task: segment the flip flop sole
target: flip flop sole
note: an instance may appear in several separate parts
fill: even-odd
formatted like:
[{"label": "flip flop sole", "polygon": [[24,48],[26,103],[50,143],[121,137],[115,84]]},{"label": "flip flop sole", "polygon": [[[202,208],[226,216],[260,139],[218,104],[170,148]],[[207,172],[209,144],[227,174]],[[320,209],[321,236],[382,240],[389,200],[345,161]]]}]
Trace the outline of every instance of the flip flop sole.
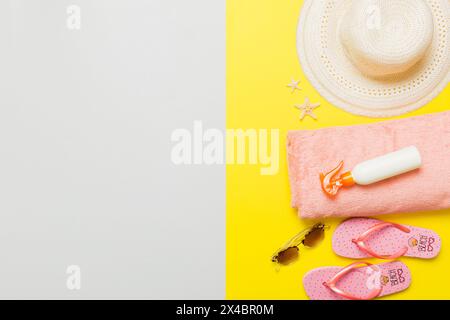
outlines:
[{"label": "flip flop sole", "polygon": [[[417,227],[408,226],[404,225],[412,232],[406,233],[392,227],[388,227],[372,234],[366,241],[367,245],[376,253],[382,255],[391,255],[402,250],[407,246],[408,250],[404,256],[426,259],[430,259],[435,257],[439,254],[441,247],[441,240],[439,236],[431,230]],[[369,258],[370,256],[359,248],[352,240],[356,238],[373,226],[382,222],[376,219],[360,218],[353,218],[343,222],[335,231],[332,238],[332,246],[335,253],[340,256],[353,259],[358,259]]]},{"label": "flip flop sole", "polygon": [[[382,287],[382,291],[379,297],[390,295],[406,290],[411,285],[411,275],[410,271],[406,265],[398,261],[394,261],[376,265],[379,269],[379,273],[375,275],[370,267],[362,267],[357,269],[346,275],[339,281],[337,285],[340,289],[357,297],[366,297],[374,289],[370,286],[373,282],[373,277],[378,277]],[[334,277],[343,267],[323,267],[311,271],[306,274],[303,279],[303,283],[307,296],[312,300],[348,300],[338,295],[322,284]]]}]

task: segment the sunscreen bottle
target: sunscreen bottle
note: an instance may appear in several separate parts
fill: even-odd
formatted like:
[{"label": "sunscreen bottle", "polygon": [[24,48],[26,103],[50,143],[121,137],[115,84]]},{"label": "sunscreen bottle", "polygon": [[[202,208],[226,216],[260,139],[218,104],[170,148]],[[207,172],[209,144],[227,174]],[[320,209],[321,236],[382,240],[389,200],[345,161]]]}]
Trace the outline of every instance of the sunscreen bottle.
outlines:
[{"label": "sunscreen bottle", "polygon": [[411,146],[361,163],[357,165],[350,171],[337,176],[339,172],[342,168],[344,164],[343,160],[336,168],[325,174],[320,174],[320,178],[323,191],[330,196],[335,196],[341,187],[350,187],[356,184],[361,185],[369,185],[408,172],[415,170],[421,167],[422,163],[420,152],[415,146]]}]

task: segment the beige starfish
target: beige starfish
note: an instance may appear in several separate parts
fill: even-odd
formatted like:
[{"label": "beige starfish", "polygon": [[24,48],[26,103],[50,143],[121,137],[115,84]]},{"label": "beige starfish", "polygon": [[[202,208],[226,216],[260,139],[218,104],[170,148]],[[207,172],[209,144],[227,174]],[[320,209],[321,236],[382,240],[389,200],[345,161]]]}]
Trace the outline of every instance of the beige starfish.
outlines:
[{"label": "beige starfish", "polygon": [[313,111],[321,105],[319,103],[313,104],[311,104],[310,100],[307,96],[303,105],[296,105],[294,106],[300,110],[301,110],[300,120],[303,120],[306,116],[310,116],[311,117],[315,120],[317,120],[317,118],[315,115]]},{"label": "beige starfish", "polygon": [[290,93],[294,93],[297,89],[298,90],[300,91],[301,89],[299,86],[301,81],[300,80],[298,81],[292,80],[290,84],[286,86],[292,89],[292,92]]}]

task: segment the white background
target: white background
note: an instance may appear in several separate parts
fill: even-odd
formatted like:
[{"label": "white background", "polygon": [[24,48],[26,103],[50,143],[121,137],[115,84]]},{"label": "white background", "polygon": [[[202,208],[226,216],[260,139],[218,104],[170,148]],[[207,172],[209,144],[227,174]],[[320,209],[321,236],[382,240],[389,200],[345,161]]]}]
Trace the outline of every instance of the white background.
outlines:
[{"label": "white background", "polygon": [[[0,8],[0,298],[147,298],[224,299],[225,237],[225,187],[224,168],[220,166],[177,167],[170,161],[171,132],[178,128],[192,129],[193,120],[202,120],[205,126],[223,129],[225,124],[225,0],[1,0]],[[70,265],[79,265],[81,269],[81,291],[68,291],[66,268]],[[66,7],[73,4],[81,7],[81,31],[68,30]]]}]

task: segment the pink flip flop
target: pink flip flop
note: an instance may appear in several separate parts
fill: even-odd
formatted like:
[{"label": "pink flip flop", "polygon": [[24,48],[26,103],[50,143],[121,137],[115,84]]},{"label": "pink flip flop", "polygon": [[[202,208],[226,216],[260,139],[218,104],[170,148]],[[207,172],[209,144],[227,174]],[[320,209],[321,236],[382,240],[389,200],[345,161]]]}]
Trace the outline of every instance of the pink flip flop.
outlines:
[{"label": "pink flip flop", "polygon": [[312,300],[369,300],[389,295],[400,292],[408,288],[411,282],[411,275],[409,270],[406,265],[398,261],[375,265],[365,262],[356,262],[344,268],[338,267],[324,267],[313,270],[304,275],[303,282],[307,296]]},{"label": "pink flip flop", "polygon": [[332,246],[335,253],[340,256],[355,259],[373,257],[381,259],[396,259],[401,256],[414,257],[428,259],[436,257],[440,251],[441,245],[441,240],[439,236],[431,230],[386,222],[374,219],[360,218],[353,218],[343,222],[334,232],[332,240]]}]

